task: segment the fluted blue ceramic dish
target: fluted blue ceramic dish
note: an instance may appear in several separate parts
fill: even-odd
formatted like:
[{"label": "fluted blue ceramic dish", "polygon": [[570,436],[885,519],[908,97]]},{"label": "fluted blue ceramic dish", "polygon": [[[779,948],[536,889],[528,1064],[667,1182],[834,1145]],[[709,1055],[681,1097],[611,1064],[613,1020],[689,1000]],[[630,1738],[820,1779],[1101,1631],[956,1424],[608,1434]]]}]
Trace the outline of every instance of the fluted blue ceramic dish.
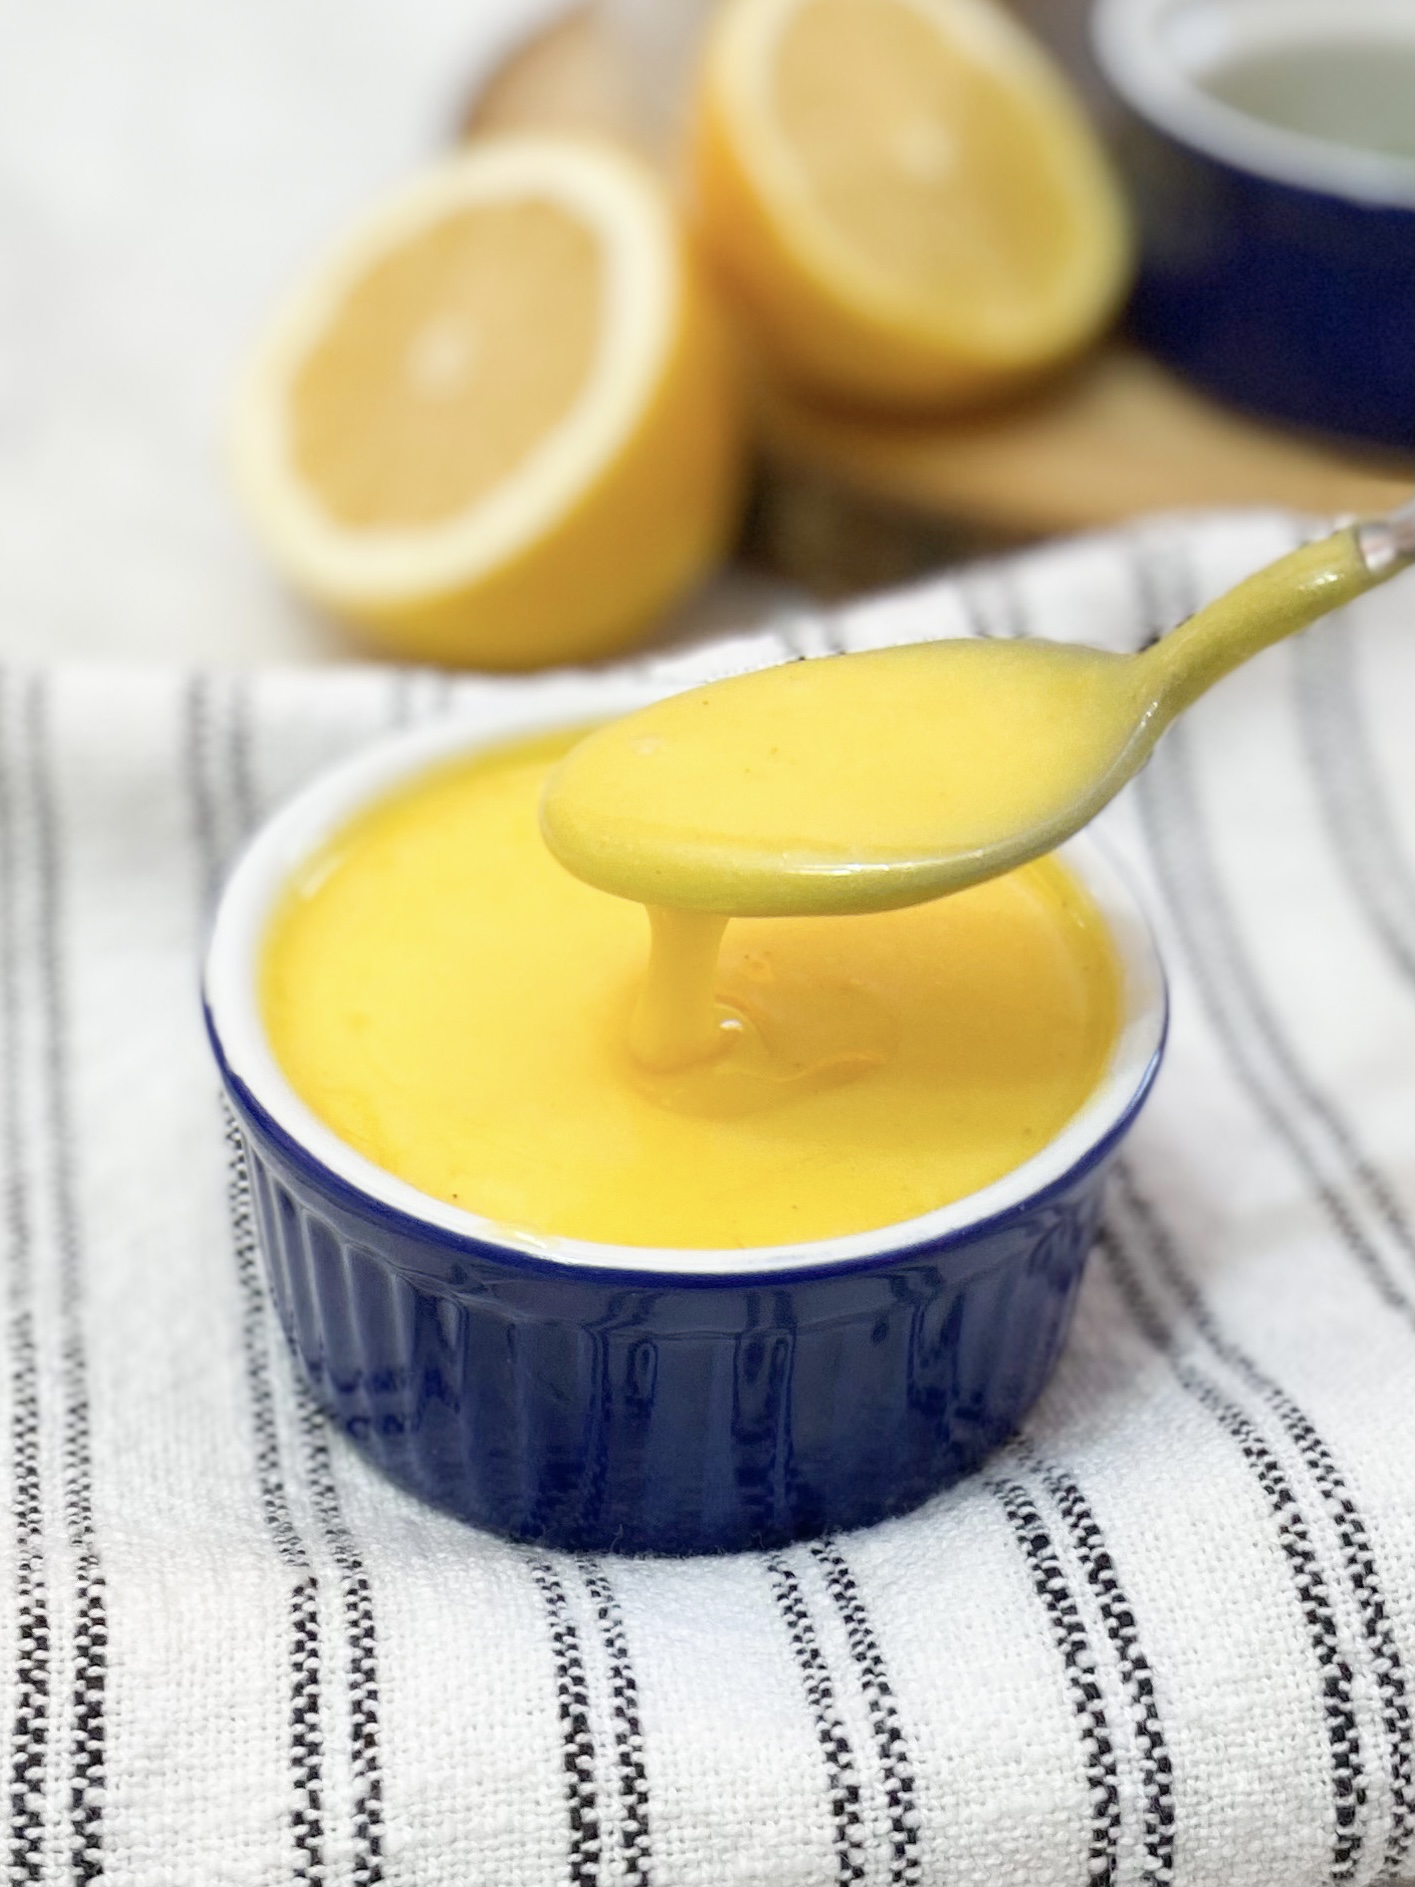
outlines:
[{"label": "fluted blue ceramic dish", "polygon": [[1415,446],[1415,12],[1408,0],[1099,0],[1092,17],[1096,56],[1125,113],[1117,132],[1118,152],[1141,229],[1141,261],[1130,313],[1131,330],[1149,349],[1222,399],[1271,417],[1408,451]]},{"label": "fluted blue ceramic dish", "polygon": [[1101,1086],[1060,1136],[1014,1173],[958,1204],[873,1233],[788,1247],[713,1252],[616,1247],[523,1234],[432,1199],[375,1167],[332,1134],[295,1095],[271,1056],[258,1013],[257,958],[274,903],[293,872],[360,809],[426,767],[484,745],[638,705],[644,684],[596,685],[578,711],[562,689],[498,716],[494,731],[442,726],[375,747],[319,780],[271,820],[236,868],[217,916],[204,982],[209,1032],[245,1148],[254,1210],[275,1300],[295,1358],[333,1421],[392,1478],[435,1504],[501,1534],[575,1550],[682,1553],[764,1547],[897,1514],[965,1473],[1013,1430],[1043,1387],[1062,1344],[1098,1215],[1104,1169],[1147,1094],[1161,1054],[1166,1012],[1162,975],[1148,930],[1129,892],[1093,844],[1077,843],[1067,856],[1107,917],[1125,970],[1123,1030]]}]

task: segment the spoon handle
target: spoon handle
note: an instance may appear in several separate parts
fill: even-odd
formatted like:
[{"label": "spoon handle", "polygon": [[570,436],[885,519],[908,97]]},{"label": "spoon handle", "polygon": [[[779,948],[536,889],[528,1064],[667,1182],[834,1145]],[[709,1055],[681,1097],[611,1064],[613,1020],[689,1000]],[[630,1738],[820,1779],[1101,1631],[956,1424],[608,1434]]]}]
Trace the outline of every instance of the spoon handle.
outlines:
[{"label": "spoon handle", "polygon": [[1297,549],[1247,578],[1157,642],[1141,659],[1157,672],[1159,701],[1166,720],[1183,711],[1215,682],[1260,651],[1384,582],[1415,561],[1415,505],[1415,500],[1381,517],[1347,524],[1328,536]]}]

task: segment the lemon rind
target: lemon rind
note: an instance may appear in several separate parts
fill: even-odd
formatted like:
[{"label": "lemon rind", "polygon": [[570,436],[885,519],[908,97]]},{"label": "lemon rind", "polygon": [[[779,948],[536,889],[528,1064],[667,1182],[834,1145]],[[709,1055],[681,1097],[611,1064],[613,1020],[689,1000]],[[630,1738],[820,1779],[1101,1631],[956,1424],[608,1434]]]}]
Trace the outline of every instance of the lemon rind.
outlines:
[{"label": "lemon rind", "polygon": [[1045,298],[1034,301],[1009,325],[990,310],[988,332],[950,318],[951,311],[885,271],[848,241],[819,209],[804,169],[780,126],[771,101],[777,49],[788,22],[809,0],[739,0],[724,10],[708,46],[706,90],[731,130],[739,158],[754,181],[778,241],[805,275],[842,310],[915,346],[930,342],[958,366],[998,372],[1023,371],[1069,351],[1092,334],[1119,301],[1129,270],[1128,226],[1117,188],[1092,144],[1086,123],[1047,60],[1018,28],[984,0],[896,0],[937,31],[942,26],[1012,84],[1021,81],[1055,128],[1057,149],[1065,155],[1070,195],[1089,209],[1077,228],[1091,227],[1092,241],[1081,248]]}]

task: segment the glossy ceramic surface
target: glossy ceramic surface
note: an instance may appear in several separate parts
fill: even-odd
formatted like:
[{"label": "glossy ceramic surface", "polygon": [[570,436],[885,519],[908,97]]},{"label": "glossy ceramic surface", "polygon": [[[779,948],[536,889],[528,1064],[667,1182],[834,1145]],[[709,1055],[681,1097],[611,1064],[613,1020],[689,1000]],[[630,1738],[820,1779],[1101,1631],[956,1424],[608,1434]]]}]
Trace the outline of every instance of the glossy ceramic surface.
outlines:
[{"label": "glossy ceramic surface", "polygon": [[1299,49],[1320,64],[1326,48],[1334,74],[1342,50],[1389,41],[1415,55],[1415,13],[1401,0],[1100,0],[1092,19],[1097,58],[1125,109],[1117,149],[1140,227],[1143,255],[1130,313],[1131,329],[1146,346],[1208,390],[1234,404],[1283,420],[1409,451],[1415,442],[1415,158],[1345,144],[1255,116],[1205,89],[1231,60]]},{"label": "glossy ceramic surface", "polygon": [[[1025,1167],[959,1204],[874,1234],[750,1252],[655,1251],[522,1236],[425,1197],[364,1161],[309,1114],[279,1074],[258,1025],[255,955],[274,898],[293,867],[364,803],[440,758],[486,744],[486,734],[446,729],[389,743],[319,781],[273,820],[236,870],[217,920],[206,977],[208,1027],[243,1144],[251,1210],[290,1347],[319,1401],[349,1437],[393,1478],[435,1504],[502,1534],[570,1549],[676,1553],[737,1550],[860,1525],[906,1509],[967,1472],[1013,1430],[1042,1389],[1063,1342],[1096,1221],[1106,1165],[1148,1091],[1161,1053],[1166,1012],[1162,980],[1145,925],[1111,867],[1084,842],[1069,857],[1109,919],[1125,968],[1125,1023],[1109,1073],[1081,1114]],[[560,702],[497,729],[502,738],[576,718]],[[597,712],[629,706],[598,694]]]}]

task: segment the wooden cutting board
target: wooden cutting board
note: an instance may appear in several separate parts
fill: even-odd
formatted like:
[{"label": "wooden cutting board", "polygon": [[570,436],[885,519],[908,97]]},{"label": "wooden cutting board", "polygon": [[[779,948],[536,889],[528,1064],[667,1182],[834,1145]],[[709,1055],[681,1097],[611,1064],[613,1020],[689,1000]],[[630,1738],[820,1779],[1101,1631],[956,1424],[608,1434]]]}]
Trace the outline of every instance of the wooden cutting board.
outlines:
[{"label": "wooden cutting board", "polygon": [[[814,406],[780,388],[763,391],[758,412],[763,475],[754,528],[757,549],[790,574],[830,591],[890,580],[956,551],[1113,524],[1141,512],[1170,508],[1271,504],[1322,514],[1381,510],[1409,496],[1413,466],[1398,458],[1349,450],[1264,423],[1209,401],[1136,350],[1112,341],[1027,398],[962,418],[906,420],[847,415]],[[472,102],[467,135],[531,128],[586,132],[636,144],[629,80],[594,9],[581,7],[517,48]]]}]

